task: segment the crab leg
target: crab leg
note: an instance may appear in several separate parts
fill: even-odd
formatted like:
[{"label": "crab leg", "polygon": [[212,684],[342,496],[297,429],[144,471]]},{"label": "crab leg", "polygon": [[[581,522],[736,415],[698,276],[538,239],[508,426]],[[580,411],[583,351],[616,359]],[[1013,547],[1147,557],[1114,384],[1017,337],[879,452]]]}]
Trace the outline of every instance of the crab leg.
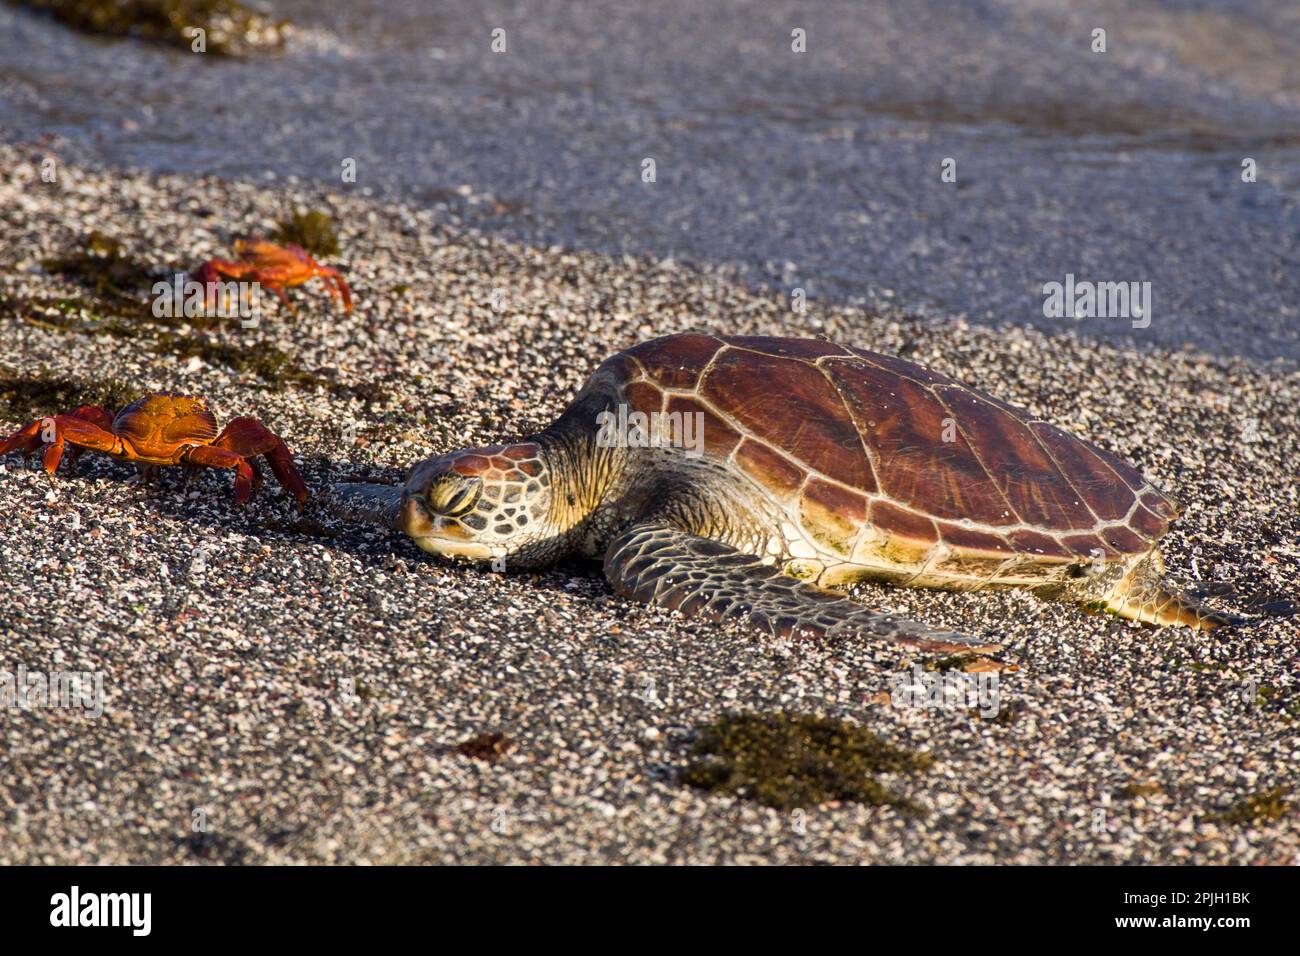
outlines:
[{"label": "crab leg", "polygon": [[[101,406],[79,406],[68,414],[72,417],[82,419],[97,426],[106,432],[112,432],[113,415]],[[73,472],[79,459],[86,449],[74,443],[67,451],[68,472]]]},{"label": "crab leg", "polygon": [[255,278],[260,283],[265,282],[265,287],[275,295],[288,309],[292,313],[296,314],[296,308],[281,285],[265,281],[260,275]]},{"label": "crab leg", "polygon": [[251,279],[267,289],[284,303],[291,312],[297,311],[284,289],[304,284],[314,277],[322,277],[333,300],[341,300],[346,311],[353,311],[350,289],[340,272],[330,267],[319,264],[300,246],[289,244],[282,246],[262,239],[236,240],[233,246],[239,261],[212,259],[202,264],[193,274],[194,279],[206,287],[209,306],[215,300],[215,290],[211,287],[224,276],[234,279]]},{"label": "crab leg", "polygon": [[248,462],[239,454],[224,449],[201,445],[191,447],[185,454],[184,461],[189,464],[218,468],[228,468],[236,471],[235,492],[236,504],[245,505],[253,495],[253,471]]},{"label": "crab leg", "polygon": [[353,307],[349,287],[341,274],[335,269],[328,267],[320,267],[316,273],[326,280],[326,286],[332,297],[336,299],[341,298],[346,312],[351,312]]},{"label": "crab leg", "polygon": [[112,424],[106,410],[91,406],[84,406],[71,413],[35,420],[17,432],[0,442],[0,456],[20,448],[26,457],[44,445],[42,464],[47,474],[52,478],[64,453],[65,442],[72,444],[78,456],[82,447],[114,455],[123,451],[121,439],[102,425]]},{"label": "crab leg", "polygon": [[206,308],[211,309],[218,307],[217,297],[221,289],[223,276],[238,281],[254,270],[247,264],[228,260],[212,259],[202,264],[191,277],[204,288]]},{"label": "crab leg", "polygon": [[[251,417],[240,417],[232,420],[213,442],[211,447],[232,452],[249,459],[260,455],[264,457],[281,485],[301,503],[308,499],[308,490],[296,467],[285,443],[257,420]],[[250,468],[251,480],[259,479],[254,466]]]}]

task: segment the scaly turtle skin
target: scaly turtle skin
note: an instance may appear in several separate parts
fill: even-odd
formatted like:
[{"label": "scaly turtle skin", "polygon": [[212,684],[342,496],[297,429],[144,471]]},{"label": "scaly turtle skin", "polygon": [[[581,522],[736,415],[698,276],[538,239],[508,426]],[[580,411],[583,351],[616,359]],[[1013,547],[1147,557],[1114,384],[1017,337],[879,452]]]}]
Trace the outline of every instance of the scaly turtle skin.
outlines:
[{"label": "scaly turtle skin", "polygon": [[329,501],[336,514],[379,521],[406,532],[426,551],[514,568],[538,567],[570,554],[600,559],[619,594],[689,614],[746,619],[772,633],[865,634],[928,649],[990,649],[996,647],[862,607],[828,590],[867,578],[920,587],[959,589],[1018,586],[1154,624],[1212,628],[1233,622],[1166,588],[1157,543],[1178,506],[1126,462],[989,395],[901,359],[817,340],[680,334],[643,343],[607,359],[556,423],[521,444],[454,452],[416,464],[403,486],[337,485]]}]

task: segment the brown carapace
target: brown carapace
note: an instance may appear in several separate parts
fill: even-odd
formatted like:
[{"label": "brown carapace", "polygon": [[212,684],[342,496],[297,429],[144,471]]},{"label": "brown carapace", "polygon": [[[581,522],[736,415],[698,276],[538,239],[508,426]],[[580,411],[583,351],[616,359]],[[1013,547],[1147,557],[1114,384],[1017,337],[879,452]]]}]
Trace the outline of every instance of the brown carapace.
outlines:
[{"label": "brown carapace", "polygon": [[935,649],[989,649],[989,643],[928,628],[854,603],[831,590],[865,578],[944,590],[1019,587],[1148,623],[1213,628],[1233,621],[1166,587],[1157,542],[1179,510],[1175,502],[1121,459],[988,394],[898,358],[820,340],[681,334],[640,344],[606,360],[558,421],[521,445],[455,452],[416,465],[402,488],[338,485],[328,500],[342,514],[378,519],[409,532],[426,551],[530,568],[572,553],[601,559],[615,590],[636,600],[714,617],[747,619],[773,633],[864,634]]},{"label": "brown carapace", "polygon": [[19,449],[26,458],[40,451],[44,469],[51,481],[66,451],[70,469],[84,449],[139,464],[148,479],[164,466],[180,465],[232,469],[235,473],[235,498],[240,505],[249,501],[262,479],[258,458],[264,459],[282,486],[301,503],[306,501],[309,493],[284,442],[253,417],[235,418],[219,433],[217,420],[202,398],[170,394],[151,394],[128,405],[115,414],[96,406],[83,406],[67,413],[33,421],[0,442],[0,455]]}]

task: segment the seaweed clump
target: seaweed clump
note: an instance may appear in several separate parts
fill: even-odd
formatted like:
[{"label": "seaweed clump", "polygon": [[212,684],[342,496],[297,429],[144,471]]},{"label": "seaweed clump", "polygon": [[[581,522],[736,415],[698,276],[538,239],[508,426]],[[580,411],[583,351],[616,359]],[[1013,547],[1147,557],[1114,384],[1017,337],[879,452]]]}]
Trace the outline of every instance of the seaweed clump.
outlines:
[{"label": "seaweed clump", "polygon": [[64,277],[82,286],[88,292],[85,296],[40,298],[21,301],[5,297],[0,302],[0,312],[22,317],[27,321],[61,331],[98,332],[126,336],[136,335],[138,322],[157,321],[139,289],[151,282],[148,264],[125,254],[121,241],[96,230],[82,236],[69,251],[42,259],[41,266],[49,274]]},{"label": "seaweed clump", "polygon": [[485,732],[463,741],[454,748],[455,753],[487,762],[494,762],[514,748],[514,741],[501,732]]},{"label": "seaweed clump", "polygon": [[95,230],[82,237],[79,248],[60,256],[48,257],[41,260],[42,267],[49,273],[69,277],[90,289],[99,297],[125,299],[137,305],[136,289],[148,280],[149,268],[144,262],[124,254],[120,240]]},{"label": "seaweed clump", "polygon": [[700,729],[691,752],[692,759],[682,778],[688,785],[712,792],[731,793],[783,811],[835,801],[847,801],[873,805],[890,805],[912,815],[921,812],[917,804],[888,790],[874,778],[877,773],[907,773],[925,770],[932,762],[930,756],[893,747],[865,729],[827,717],[783,712],[727,714]]},{"label": "seaweed clump", "polygon": [[1228,810],[1220,814],[1210,814],[1205,818],[1210,821],[1244,826],[1260,820],[1279,820],[1291,810],[1291,804],[1286,798],[1289,792],[1287,787],[1280,786],[1273,789],[1250,795],[1235,804]]},{"label": "seaweed clump", "polygon": [[324,387],[337,396],[373,403],[390,399],[387,389],[379,383],[346,384],[308,372],[291,354],[265,343],[231,344],[206,333],[219,328],[224,319],[217,316],[157,314],[142,289],[153,284],[148,264],[125,253],[122,241],[95,230],[83,236],[60,254],[44,258],[40,263],[48,273],[68,279],[82,287],[83,294],[67,296],[22,297],[0,290],[0,319],[12,318],[59,332],[104,335],[128,339],[143,339],[142,346],[157,354],[186,358],[199,357],[209,364],[229,368],[241,375],[254,376],[276,392],[290,387],[313,388]]},{"label": "seaweed clump", "polygon": [[277,221],[277,228],[272,235],[273,239],[282,244],[294,244],[316,256],[333,256],[339,253],[340,247],[333,220],[327,213],[312,211],[295,211],[290,218]]},{"label": "seaweed clump", "polygon": [[47,13],[65,25],[90,34],[133,37],[192,50],[196,28],[204,30],[204,51],[220,55],[235,56],[282,48],[289,30],[288,20],[273,19],[235,0],[6,0],[11,4]]},{"label": "seaweed clump", "polygon": [[110,410],[118,410],[138,397],[134,390],[124,382],[110,378],[92,380],[52,374],[44,370],[23,373],[0,368],[0,405],[7,419],[26,423],[43,416],[66,412],[82,405],[95,405]]},{"label": "seaweed clump", "polygon": [[84,296],[59,296],[19,297],[0,292],[0,318],[13,318],[51,331],[105,334],[120,337],[132,337],[138,333],[135,325],[123,322],[114,313],[122,310],[106,308],[102,300]]},{"label": "seaweed clump", "polygon": [[82,236],[59,254],[43,258],[40,265],[48,274],[66,279],[80,286],[83,291],[75,295],[21,296],[0,292],[0,318],[13,318],[57,332],[108,335],[119,338],[137,338],[151,325],[178,327],[184,325],[205,328],[216,326],[217,319],[201,316],[170,316],[156,314],[150,298],[155,283],[149,264],[125,253],[121,240],[97,231],[92,231]]}]

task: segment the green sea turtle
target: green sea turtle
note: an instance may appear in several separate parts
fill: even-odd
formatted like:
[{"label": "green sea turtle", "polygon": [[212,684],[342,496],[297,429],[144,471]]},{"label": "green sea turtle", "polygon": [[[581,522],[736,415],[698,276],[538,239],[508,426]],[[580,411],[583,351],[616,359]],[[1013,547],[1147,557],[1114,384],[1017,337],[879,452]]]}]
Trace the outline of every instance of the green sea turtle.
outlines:
[{"label": "green sea turtle", "polygon": [[402,486],[340,484],[326,498],[338,516],[379,521],[408,534],[426,551],[516,569],[535,568],[571,555],[600,559],[616,592],[641,602],[720,619],[743,618],[773,634],[868,635],[931,650],[990,650],[995,646],[864,607],[830,590],[865,578],[946,590],[1018,586],[1148,623],[1210,628],[1233,622],[1167,587],[1157,542],[1179,510],[1176,503],[1119,458],[971,387],[899,358],[819,340],[687,333],[645,342],[606,359],[555,423],[520,444],[455,451],[414,465]]}]

